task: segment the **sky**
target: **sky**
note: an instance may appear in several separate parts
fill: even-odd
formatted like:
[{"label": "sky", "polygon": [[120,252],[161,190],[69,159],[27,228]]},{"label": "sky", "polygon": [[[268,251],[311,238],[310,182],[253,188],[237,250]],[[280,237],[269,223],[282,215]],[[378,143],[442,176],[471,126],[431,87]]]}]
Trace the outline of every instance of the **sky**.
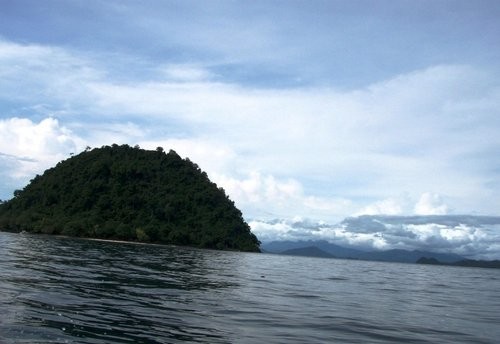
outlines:
[{"label": "sky", "polygon": [[[0,0],[0,199],[7,200],[37,174],[89,146],[93,148],[114,143],[136,145],[146,149],[169,148],[197,163],[235,202],[259,238],[272,239],[325,238],[349,243],[373,248],[420,247],[455,250],[479,257],[500,257],[499,219],[500,211],[500,4],[497,0],[347,1],[272,1],[194,1]],[[373,233],[366,221],[358,221],[356,231],[344,220],[367,216],[380,222],[380,215],[398,216],[401,230],[414,241],[392,241],[383,236],[391,230],[384,227]],[[462,215],[485,216],[476,221],[436,223],[436,216],[458,218]],[[423,217],[433,229],[409,228],[406,218]],[[467,249],[460,248],[455,240],[459,235],[471,241]],[[443,240],[451,245],[433,245],[433,239]]]}]

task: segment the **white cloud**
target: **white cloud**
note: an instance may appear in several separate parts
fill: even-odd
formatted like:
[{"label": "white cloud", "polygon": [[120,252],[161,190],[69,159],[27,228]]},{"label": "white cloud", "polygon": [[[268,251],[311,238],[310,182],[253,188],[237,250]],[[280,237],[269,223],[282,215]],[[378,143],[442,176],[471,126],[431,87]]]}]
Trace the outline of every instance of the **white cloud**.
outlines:
[{"label": "white cloud", "polygon": [[289,225],[285,222],[266,223],[266,222],[255,220],[249,222],[252,232],[262,241],[267,242],[275,240],[299,240],[304,237],[307,237],[302,229],[294,229]]},{"label": "white cloud", "polygon": [[190,64],[174,64],[176,65],[169,64],[158,69],[165,76],[166,80],[176,82],[191,82],[206,81],[214,77],[213,73],[212,73],[207,69],[203,67]]},{"label": "white cloud", "polygon": [[74,122],[70,123],[72,129],[86,142],[88,146],[95,147],[99,147],[105,145],[110,145],[114,143],[128,144],[134,146],[146,138],[151,131],[130,121],[117,122],[115,121],[106,122],[104,121],[100,123],[96,123]]},{"label": "white cloud", "polygon": [[284,179],[277,178],[272,175],[265,175],[257,171],[251,171],[246,177],[240,178],[233,177],[226,175],[214,175],[213,180],[223,187],[231,198],[235,201],[236,205],[243,210],[247,217],[251,218],[256,216],[262,219],[266,219],[278,217],[301,217],[303,216],[327,219],[337,219],[346,213],[351,212],[353,207],[352,202],[347,199],[332,197],[322,197],[310,195],[305,192],[301,183],[296,180],[288,178]]},{"label": "white cloud", "polygon": [[64,127],[60,126],[58,120],[53,118],[47,118],[36,124],[29,119],[23,118],[11,118],[6,120],[0,120],[0,150],[9,152],[9,154],[32,157],[58,154],[62,151],[68,152],[76,148],[74,139],[70,130]]},{"label": "white cloud", "polygon": [[334,225],[322,222],[316,223],[309,220],[304,221],[288,220],[275,220],[269,221],[253,220],[248,223],[253,231],[261,241],[266,242],[276,241],[325,240],[346,247],[353,247],[371,250],[375,249],[377,250],[390,249],[391,247],[383,238],[379,233],[367,233],[351,231],[341,224]]},{"label": "white cloud", "polygon": [[302,195],[302,186],[294,179],[280,180],[271,175],[265,175],[256,171],[251,171],[247,176],[241,179],[221,174],[215,175],[213,179],[219,184],[223,186],[228,194],[234,199],[237,205],[251,209],[259,213],[284,214],[288,213]]},{"label": "white cloud", "polygon": [[412,214],[421,215],[444,215],[450,213],[450,209],[447,204],[444,203],[443,199],[439,194],[427,192],[420,195],[417,200],[416,200],[407,193],[405,193],[398,197],[393,197],[374,202],[364,207],[359,211],[353,214],[354,216],[371,215],[408,215]]},{"label": "white cloud", "polygon": [[415,214],[422,215],[443,215],[448,213],[448,207],[443,201],[440,195],[433,193],[423,193],[415,206]]},{"label": "white cloud", "polygon": [[0,159],[1,169],[4,175],[4,184],[8,181],[18,187],[25,186],[19,183],[24,183],[36,174],[39,174],[59,161],[82,149],[84,142],[65,127],[60,125],[58,120],[53,118],[46,118],[37,123],[25,118],[11,118],[9,119],[0,120]]},{"label": "white cloud", "polygon": [[405,195],[398,198],[390,198],[378,201],[365,207],[360,211],[355,213],[354,216],[367,215],[399,215],[403,214],[407,212],[407,205],[409,201],[408,197],[409,196]]},{"label": "white cloud", "polygon": [[447,253],[453,253],[476,259],[500,259],[500,253],[494,250],[500,242],[500,236],[498,232],[500,217],[469,216],[459,215],[432,215],[428,216],[393,217],[387,216],[373,216],[348,219],[343,222],[343,227],[350,232],[354,229],[381,236],[388,248],[399,248],[411,250],[416,249]]},{"label": "white cloud", "polygon": [[89,82],[102,78],[107,73],[99,70],[90,60],[60,48],[33,44],[18,44],[0,39],[0,99],[11,101],[25,102],[28,106],[33,107],[50,104],[57,104],[58,110],[69,109],[76,104],[83,109],[90,95],[86,89]]},{"label": "white cloud", "polygon": [[181,157],[189,159],[199,165],[201,169],[209,173],[211,178],[225,172],[229,169],[233,169],[236,158],[236,154],[229,146],[215,140],[200,138],[169,138],[154,140],[150,140],[143,138],[138,144],[143,148],[152,150],[159,146],[164,148],[167,151],[172,149],[178,153]]}]

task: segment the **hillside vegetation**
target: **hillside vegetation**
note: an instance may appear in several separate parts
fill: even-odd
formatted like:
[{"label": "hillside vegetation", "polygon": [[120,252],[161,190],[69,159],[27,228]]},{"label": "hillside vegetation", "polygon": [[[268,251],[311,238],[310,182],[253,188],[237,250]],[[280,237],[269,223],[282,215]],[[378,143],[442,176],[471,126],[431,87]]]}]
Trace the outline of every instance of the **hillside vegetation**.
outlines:
[{"label": "hillside vegetation", "polygon": [[206,173],[201,171],[197,165],[187,159],[183,159],[172,150],[167,155],[160,146],[155,152],[125,145],[112,145],[85,151],[59,163],[33,179],[23,190],[16,190],[12,199],[0,204],[0,229],[4,230],[86,237],[184,245],[206,248],[259,251],[259,242],[238,210],[222,189],[210,181]]}]

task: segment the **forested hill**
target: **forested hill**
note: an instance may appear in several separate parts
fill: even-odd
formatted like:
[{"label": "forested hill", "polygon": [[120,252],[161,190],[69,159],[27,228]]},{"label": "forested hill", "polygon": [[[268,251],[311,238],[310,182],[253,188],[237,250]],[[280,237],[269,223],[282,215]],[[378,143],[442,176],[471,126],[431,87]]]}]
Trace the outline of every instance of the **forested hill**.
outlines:
[{"label": "forested hill", "polygon": [[0,230],[18,231],[86,237],[184,245],[208,248],[250,251],[259,251],[259,242],[232,201],[227,197],[223,189],[210,181],[206,173],[188,159],[183,159],[172,150],[167,155],[160,146],[153,152],[136,147],[112,145],[85,151],[59,163],[41,176],[37,176],[22,190],[17,190],[12,199],[0,205]]}]

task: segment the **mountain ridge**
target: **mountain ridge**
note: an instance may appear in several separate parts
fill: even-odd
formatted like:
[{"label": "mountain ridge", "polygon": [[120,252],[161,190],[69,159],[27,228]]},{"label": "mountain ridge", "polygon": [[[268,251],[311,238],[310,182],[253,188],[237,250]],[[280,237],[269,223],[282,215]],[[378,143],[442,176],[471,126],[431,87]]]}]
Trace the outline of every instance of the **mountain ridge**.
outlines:
[{"label": "mountain ridge", "polygon": [[466,259],[460,255],[417,250],[411,250],[394,249],[383,251],[363,251],[358,249],[345,247],[330,243],[325,240],[309,241],[274,241],[266,243],[262,243],[261,247],[264,252],[278,254],[290,254],[290,250],[295,253],[299,253],[295,255],[307,256],[307,251],[300,250],[309,247],[314,247],[328,254],[337,258],[365,260],[372,261],[399,262],[404,263],[416,263],[422,257],[433,258],[444,263],[452,263]]}]

